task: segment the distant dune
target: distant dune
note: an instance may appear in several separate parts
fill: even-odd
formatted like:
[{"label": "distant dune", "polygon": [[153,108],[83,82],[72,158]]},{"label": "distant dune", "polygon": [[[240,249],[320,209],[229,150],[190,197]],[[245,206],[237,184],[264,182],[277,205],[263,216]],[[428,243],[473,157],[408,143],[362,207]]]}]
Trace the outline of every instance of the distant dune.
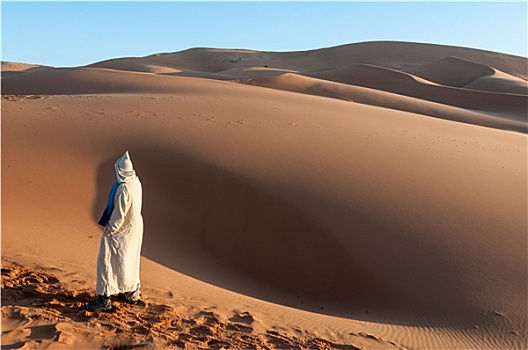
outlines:
[{"label": "distant dune", "polygon": [[[233,81],[291,91],[314,94],[313,83],[295,88],[283,75],[289,73],[344,84],[349,93],[335,92],[337,86],[321,82],[316,85],[322,96],[344,99],[364,103],[364,98],[355,98],[348,87],[363,87],[456,107],[485,114],[479,117],[456,116],[452,113],[423,113],[430,116],[511,130],[526,132],[526,107],[528,103],[527,67],[525,58],[479,50],[436,45],[389,42],[374,42],[347,45],[319,50],[284,53],[261,52],[245,50],[193,49],[170,54],[160,54],[138,58],[124,58],[98,62],[83,68],[67,68],[35,71],[33,67],[25,72],[33,73],[6,77],[3,82],[3,91],[7,94],[65,94],[147,92],[168,93],[175,92],[176,81],[170,77],[184,76]],[[399,109],[395,104],[379,102],[385,107]],[[7,69],[13,69],[18,64],[4,63]],[[139,78],[138,73],[152,73]]]},{"label": "distant dune", "polygon": [[[2,62],[2,252],[9,297],[3,307],[3,344],[32,346],[37,341],[63,347],[65,337],[80,346],[108,346],[108,340],[119,333],[140,342],[150,339],[161,348],[189,343],[198,348],[236,347],[359,349],[521,349],[526,347],[527,321],[527,58],[458,47],[413,43],[371,42],[300,52],[271,52],[201,48],[144,57],[113,59],[83,67],[57,68]],[[96,223],[114,179],[113,161],[127,149],[143,183],[145,230],[141,276],[146,309],[128,309],[120,304],[115,315],[88,318],[76,305],[71,291],[93,289],[100,230]],[[49,298],[52,288],[27,287],[33,278],[50,279],[46,266],[61,280],[59,298]],[[16,301],[19,290],[30,290],[31,299]],[[49,336],[30,332],[35,327],[49,327]],[[48,298],[41,308],[33,307],[39,294]],[[34,267],[25,276],[16,263]],[[64,320],[76,322],[77,334]]]},{"label": "distant dune", "polygon": [[39,70],[46,69],[51,67],[23,63],[7,62],[1,61],[1,74],[3,79],[7,77],[16,75],[27,72],[33,72]]}]

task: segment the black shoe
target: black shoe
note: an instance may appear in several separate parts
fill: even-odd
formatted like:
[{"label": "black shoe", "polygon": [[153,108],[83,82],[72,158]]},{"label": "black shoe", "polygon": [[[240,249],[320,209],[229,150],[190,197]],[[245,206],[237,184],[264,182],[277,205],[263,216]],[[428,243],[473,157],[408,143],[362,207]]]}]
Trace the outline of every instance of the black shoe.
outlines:
[{"label": "black shoe", "polygon": [[91,312],[102,311],[108,311],[112,309],[112,305],[111,301],[109,297],[102,296],[98,296],[96,300],[93,302],[85,305],[85,309]]},{"label": "black shoe", "polygon": [[123,301],[129,304],[136,305],[140,301],[139,299],[135,301],[130,300],[127,298],[126,298],[125,294],[121,293],[119,293],[117,297],[120,301]]}]

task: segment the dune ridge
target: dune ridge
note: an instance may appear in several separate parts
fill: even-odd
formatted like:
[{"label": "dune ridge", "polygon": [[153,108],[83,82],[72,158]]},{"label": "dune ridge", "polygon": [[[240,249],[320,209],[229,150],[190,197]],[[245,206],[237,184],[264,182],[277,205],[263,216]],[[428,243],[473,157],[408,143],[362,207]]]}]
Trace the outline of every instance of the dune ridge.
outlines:
[{"label": "dune ridge", "polygon": [[242,83],[289,91],[334,98],[370,105],[415,113],[423,115],[472,124],[522,132],[527,132],[527,126],[522,117],[517,113],[501,113],[501,117],[482,114],[477,111],[468,110],[420,99],[413,97],[404,96],[386,91],[382,91],[366,87],[338,83],[298,75],[291,73],[281,75],[243,80],[238,81]]},{"label": "dune ridge", "polygon": [[94,63],[90,67],[121,69],[120,61],[132,62],[137,64],[136,69],[146,63],[195,71],[212,72],[217,73],[238,66],[262,66],[267,65],[274,68],[307,71],[312,71],[334,67],[340,67],[352,64],[370,64],[395,69],[402,69],[425,64],[451,57],[455,57],[481,65],[494,67],[509,74],[525,80],[527,76],[526,58],[493,52],[459,47],[417,43],[395,42],[385,42],[381,41],[350,44],[322,49],[294,52],[264,52],[249,50],[196,48],[174,53],[163,53],[143,57],[115,59]]},{"label": "dune ridge", "polygon": [[[466,110],[445,114],[428,111],[425,115],[526,133],[526,107],[528,103],[528,89],[526,81],[526,58],[484,51],[436,45],[390,42],[371,42],[300,52],[262,52],[249,50],[207,49],[191,49],[176,53],[158,54],[144,57],[112,59],[77,68],[25,70],[23,75],[19,71],[13,76],[5,76],[2,82],[4,94],[62,94],[143,92],[174,93],[178,84],[172,77],[202,78],[242,83],[295,92],[349,100],[359,103],[373,104],[369,95],[376,95],[376,105],[399,110],[422,113],[423,109],[386,101],[378,96],[384,96],[393,102],[395,96],[379,94],[386,92]],[[320,82],[306,79],[301,85],[301,78],[297,76],[324,80]],[[359,93],[360,87],[376,90],[368,93]],[[5,63],[8,70],[13,64]],[[341,86],[324,81],[347,85]]]},{"label": "dune ridge", "polygon": [[[483,348],[524,349],[528,325],[526,314],[526,200],[527,142],[525,113],[517,104],[522,94],[492,93],[450,86],[495,76],[509,85],[519,58],[456,48],[433,48],[431,54],[420,44],[370,43],[300,53],[264,55],[278,60],[277,66],[254,67],[259,51],[198,49],[186,51],[169,67],[164,54],[119,70],[119,60],[110,61],[116,67],[51,68],[2,78],[2,239],[3,267],[12,261],[29,266],[56,266],[66,289],[89,290],[93,285],[100,229],[96,223],[114,178],[113,161],[125,150],[129,150],[144,187],[145,238],[142,256],[142,279],[146,303],[171,306],[166,318],[188,321],[189,328],[225,342],[216,329],[238,323],[237,341],[280,348],[275,338],[307,348],[316,340],[329,348]],[[337,71],[343,67],[377,72],[372,78],[378,89],[307,76]],[[30,324],[11,307],[2,309],[10,338],[25,343],[31,341]],[[463,102],[466,108],[383,90],[389,80],[407,92],[430,86],[429,92]],[[113,323],[100,334],[129,334],[140,324],[128,325]],[[370,63],[341,64],[348,58],[335,54],[361,48],[357,61],[371,57]],[[55,319],[40,323],[54,332],[72,333]],[[493,66],[440,57],[439,50],[474,62],[493,61]],[[457,77],[444,76],[430,67],[450,66]],[[163,344],[161,328],[156,326],[154,343]],[[406,50],[410,48],[422,53],[409,62]],[[134,320],[154,320],[138,310]],[[136,333],[136,341],[146,341],[149,335]],[[195,336],[187,338],[190,344],[202,344]],[[89,337],[95,330],[89,327],[81,337]],[[80,309],[68,314],[83,319]],[[377,57],[380,52],[391,51],[390,57]],[[11,264],[5,274],[16,277]],[[384,59],[394,61],[373,68]],[[405,70],[423,65],[416,73]],[[486,67],[501,67],[491,73]],[[213,313],[198,315],[198,309]]]}]

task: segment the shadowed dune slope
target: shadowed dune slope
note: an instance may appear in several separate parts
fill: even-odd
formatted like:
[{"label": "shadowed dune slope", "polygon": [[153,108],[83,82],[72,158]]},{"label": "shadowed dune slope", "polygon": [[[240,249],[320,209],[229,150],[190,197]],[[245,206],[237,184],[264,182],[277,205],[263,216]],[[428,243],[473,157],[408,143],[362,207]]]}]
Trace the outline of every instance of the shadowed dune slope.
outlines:
[{"label": "shadowed dune slope", "polygon": [[405,69],[406,72],[411,74],[442,85],[457,87],[462,87],[479,78],[493,74],[494,70],[487,66],[458,58],[454,57],[447,57],[442,60],[418,66]]}]

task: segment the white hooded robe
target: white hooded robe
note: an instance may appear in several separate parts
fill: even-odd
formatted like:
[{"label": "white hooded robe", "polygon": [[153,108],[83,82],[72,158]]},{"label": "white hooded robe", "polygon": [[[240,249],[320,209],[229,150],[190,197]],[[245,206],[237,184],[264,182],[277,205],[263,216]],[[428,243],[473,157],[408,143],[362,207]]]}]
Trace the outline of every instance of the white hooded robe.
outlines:
[{"label": "white hooded robe", "polygon": [[97,278],[96,291],[98,295],[108,296],[135,291],[139,292],[140,282],[140,258],[143,235],[143,219],[141,214],[142,202],[142,185],[133,168],[127,151],[115,164],[116,173],[119,184],[114,199],[114,209],[102,235],[97,263]]}]

